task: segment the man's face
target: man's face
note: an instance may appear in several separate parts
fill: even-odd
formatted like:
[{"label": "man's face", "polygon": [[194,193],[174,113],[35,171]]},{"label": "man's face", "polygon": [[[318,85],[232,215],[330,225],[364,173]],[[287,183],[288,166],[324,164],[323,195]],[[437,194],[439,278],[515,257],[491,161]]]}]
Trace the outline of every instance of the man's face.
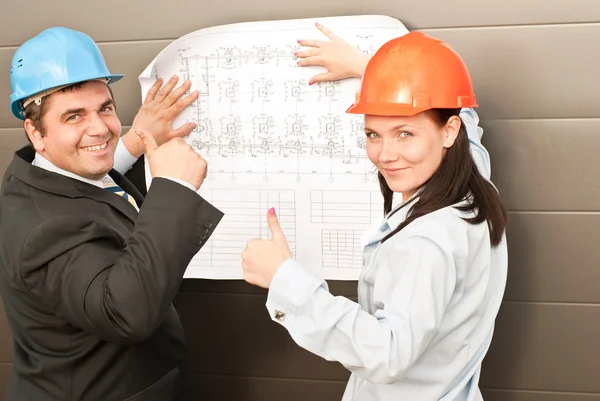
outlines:
[{"label": "man's face", "polygon": [[114,103],[107,85],[98,81],[89,81],[80,87],[64,92],[55,92],[42,101],[48,102],[46,112],[43,118],[44,134],[31,126],[26,119],[25,126],[35,150],[56,166],[62,169],[89,179],[102,179],[114,165],[114,155],[121,132],[121,124],[116,114]]}]

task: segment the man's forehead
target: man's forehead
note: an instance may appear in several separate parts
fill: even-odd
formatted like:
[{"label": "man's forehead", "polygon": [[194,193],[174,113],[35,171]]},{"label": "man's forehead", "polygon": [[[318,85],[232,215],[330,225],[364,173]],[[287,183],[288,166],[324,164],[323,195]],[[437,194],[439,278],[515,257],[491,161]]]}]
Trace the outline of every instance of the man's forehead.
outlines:
[{"label": "man's forehead", "polygon": [[96,108],[110,100],[112,100],[112,96],[107,84],[96,81],[90,81],[81,85],[51,94],[46,101],[50,101],[49,107],[54,108],[68,109],[75,108],[81,108],[85,109],[90,108]]}]

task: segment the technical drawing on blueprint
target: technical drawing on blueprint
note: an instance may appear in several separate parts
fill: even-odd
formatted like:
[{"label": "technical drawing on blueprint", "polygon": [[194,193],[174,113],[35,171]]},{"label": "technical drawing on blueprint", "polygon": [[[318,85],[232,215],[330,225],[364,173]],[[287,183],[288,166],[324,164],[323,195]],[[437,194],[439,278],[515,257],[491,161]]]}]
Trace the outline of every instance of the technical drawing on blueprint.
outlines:
[{"label": "technical drawing on blueprint", "polygon": [[208,161],[208,175],[199,193],[223,212],[225,216],[207,243],[194,258],[187,270],[185,278],[242,279],[241,254],[249,239],[270,236],[266,221],[267,208],[275,207],[293,255],[298,261],[327,279],[357,280],[362,265],[361,236],[369,225],[380,221],[384,214],[375,169],[366,156],[363,116],[346,114],[360,87],[359,78],[308,85],[310,76],[326,71],[320,67],[298,67],[294,52],[302,49],[296,39],[328,39],[314,27],[317,21],[363,51],[372,53],[387,41],[408,32],[400,21],[386,16],[350,16],[307,19],[240,23],[203,29],[179,38],[159,53],[139,77],[143,98],[157,78],[179,74],[180,83],[189,78],[192,82],[191,91],[199,89],[199,98],[175,120],[174,127],[193,120],[198,126],[185,140]]}]

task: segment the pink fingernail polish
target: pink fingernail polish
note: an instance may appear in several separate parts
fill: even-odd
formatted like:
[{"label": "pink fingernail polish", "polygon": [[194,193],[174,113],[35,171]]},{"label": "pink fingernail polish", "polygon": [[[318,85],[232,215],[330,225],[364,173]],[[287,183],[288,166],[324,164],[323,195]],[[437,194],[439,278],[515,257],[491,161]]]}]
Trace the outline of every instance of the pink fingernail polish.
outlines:
[{"label": "pink fingernail polish", "polygon": [[268,213],[270,216],[274,216],[275,214],[275,209],[272,207],[268,209]]}]

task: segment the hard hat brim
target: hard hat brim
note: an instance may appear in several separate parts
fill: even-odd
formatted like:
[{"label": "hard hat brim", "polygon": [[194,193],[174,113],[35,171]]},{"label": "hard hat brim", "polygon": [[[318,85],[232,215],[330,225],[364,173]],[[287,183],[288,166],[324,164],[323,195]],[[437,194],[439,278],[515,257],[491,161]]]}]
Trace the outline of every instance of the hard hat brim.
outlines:
[{"label": "hard hat brim", "polygon": [[[67,85],[72,85],[84,82],[100,79],[108,79],[107,85],[113,84],[123,78],[125,74],[113,74],[109,75],[101,75],[81,78],[75,79],[62,85],[58,85],[50,88],[46,88],[45,90],[49,90],[55,87]],[[24,121],[24,109],[22,106],[23,101],[30,97],[35,95],[40,92],[35,93],[27,94],[11,101],[11,109],[14,116]]]},{"label": "hard hat brim", "polygon": [[352,104],[346,111],[346,113],[353,114],[375,115],[380,116],[413,116],[423,111],[430,109],[432,107],[415,107],[410,104],[403,104],[391,103],[385,104],[379,103],[375,104],[371,104],[363,102]]}]

